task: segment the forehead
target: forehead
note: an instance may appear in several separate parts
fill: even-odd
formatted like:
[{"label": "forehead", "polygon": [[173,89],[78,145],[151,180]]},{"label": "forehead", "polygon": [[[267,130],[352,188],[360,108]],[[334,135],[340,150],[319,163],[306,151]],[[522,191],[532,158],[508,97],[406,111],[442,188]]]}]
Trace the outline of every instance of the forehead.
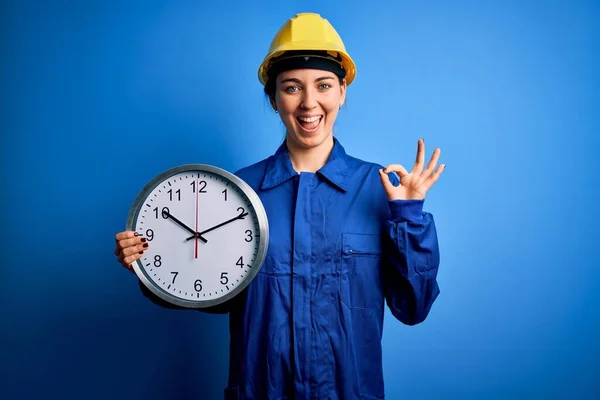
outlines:
[{"label": "forehead", "polygon": [[278,77],[278,80],[281,81],[289,79],[297,79],[303,81],[310,81],[325,77],[336,78],[337,76],[332,72],[324,70],[306,68],[304,69],[297,69],[285,71],[281,72]]}]

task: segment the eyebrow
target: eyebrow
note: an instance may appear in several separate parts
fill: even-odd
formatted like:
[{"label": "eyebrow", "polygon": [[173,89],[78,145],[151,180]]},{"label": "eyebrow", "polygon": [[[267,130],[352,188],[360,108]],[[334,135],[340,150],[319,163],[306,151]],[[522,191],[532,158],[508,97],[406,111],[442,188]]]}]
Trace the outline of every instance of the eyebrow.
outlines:
[{"label": "eyebrow", "polygon": [[[302,83],[299,79],[295,78],[289,78],[281,81],[279,82],[282,84],[288,82],[292,82],[300,84]],[[315,82],[317,82],[330,79],[333,80],[334,78],[330,76],[323,76],[316,79],[315,78]]]}]

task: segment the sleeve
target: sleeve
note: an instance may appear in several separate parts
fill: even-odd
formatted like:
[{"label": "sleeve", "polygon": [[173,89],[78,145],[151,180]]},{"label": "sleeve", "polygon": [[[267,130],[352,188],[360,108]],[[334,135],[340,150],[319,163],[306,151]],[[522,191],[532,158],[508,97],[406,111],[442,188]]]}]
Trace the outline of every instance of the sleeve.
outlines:
[{"label": "sleeve", "polygon": [[409,325],[415,325],[424,321],[428,315],[433,304],[440,292],[437,279],[440,258],[437,235],[433,216],[429,213],[423,211],[424,200],[387,200],[391,216],[385,221],[384,244],[383,285],[386,302],[393,316],[403,323]]},{"label": "sleeve", "polygon": [[195,309],[184,307],[178,306],[174,304],[168,302],[162,299],[158,296],[153,293],[144,285],[142,281],[138,279],[139,285],[143,295],[153,303],[161,307],[169,309],[180,310],[194,310],[206,313],[213,314],[225,314],[230,312],[234,299],[230,300],[227,302],[211,307]]}]

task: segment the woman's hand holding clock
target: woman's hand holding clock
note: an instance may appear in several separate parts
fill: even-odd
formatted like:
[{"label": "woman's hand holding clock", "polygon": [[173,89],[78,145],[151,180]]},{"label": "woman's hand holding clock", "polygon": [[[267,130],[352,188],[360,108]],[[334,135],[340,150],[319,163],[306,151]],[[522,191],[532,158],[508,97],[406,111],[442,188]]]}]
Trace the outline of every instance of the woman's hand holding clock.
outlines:
[{"label": "woman's hand holding clock", "polygon": [[119,262],[127,269],[134,273],[131,264],[141,257],[143,253],[149,246],[146,238],[139,236],[136,232],[130,231],[125,231],[117,234],[115,238],[116,242],[114,253],[117,257]]},{"label": "woman's hand holding clock", "polygon": [[[134,262],[142,256],[144,251],[150,246],[146,238],[141,236],[137,232],[129,231],[125,231],[117,234],[116,237],[116,246],[114,252],[120,262],[124,267],[133,272],[131,265]],[[163,209],[162,214],[163,218],[172,220],[177,224],[194,235],[189,238],[185,241],[197,238],[206,243],[208,242],[201,234],[196,232],[170,213],[167,209]]]}]

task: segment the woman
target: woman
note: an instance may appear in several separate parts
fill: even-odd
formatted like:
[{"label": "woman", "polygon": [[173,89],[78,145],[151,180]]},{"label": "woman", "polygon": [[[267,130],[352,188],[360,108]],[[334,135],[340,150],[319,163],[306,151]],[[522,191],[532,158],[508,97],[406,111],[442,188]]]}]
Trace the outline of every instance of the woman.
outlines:
[{"label": "woman", "polygon": [[[223,306],[209,311],[229,313],[231,334],[229,384],[225,391],[225,399],[384,399],[381,348],[381,338],[385,303],[396,318],[404,324],[411,325],[423,322],[439,292],[436,279],[439,262],[437,237],[433,217],[422,209],[426,192],[439,177],[445,166],[436,167],[441,152],[437,148],[426,166],[423,140],[419,140],[416,160],[410,173],[399,165],[381,166],[348,156],[333,133],[334,123],[346,97],[346,88],[354,79],[355,67],[335,29],[317,14],[298,14],[286,22],[272,42],[270,51],[259,69],[259,78],[272,105],[286,127],[286,139],[273,156],[235,172],[256,191],[265,207],[270,225],[270,244],[265,261],[259,273],[244,292]],[[116,255],[127,269],[145,249],[144,239],[131,232],[117,233]],[[140,285],[146,296],[162,306],[176,308],[163,302]]]}]

